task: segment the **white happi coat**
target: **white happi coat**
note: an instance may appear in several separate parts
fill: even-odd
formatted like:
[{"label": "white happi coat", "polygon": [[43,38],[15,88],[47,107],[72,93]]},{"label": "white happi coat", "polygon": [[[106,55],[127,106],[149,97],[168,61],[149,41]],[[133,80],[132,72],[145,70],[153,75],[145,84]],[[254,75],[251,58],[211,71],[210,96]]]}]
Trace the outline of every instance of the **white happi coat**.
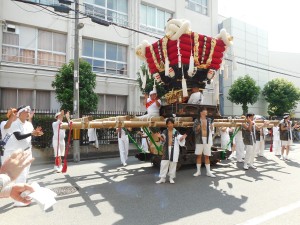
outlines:
[{"label": "white happi coat", "polygon": [[173,160],[171,160],[171,150],[168,145],[168,138],[165,133],[165,131],[168,135],[168,129],[164,130],[163,134],[162,135],[165,140],[163,147],[163,156],[162,160],[167,160],[175,162],[178,162],[180,150],[180,146],[184,146],[185,144],[185,140],[184,138],[181,142],[180,139],[183,136],[179,134],[179,133],[174,127],[173,129],[173,135],[174,135],[176,131],[178,133],[176,137],[174,139],[174,145]]}]

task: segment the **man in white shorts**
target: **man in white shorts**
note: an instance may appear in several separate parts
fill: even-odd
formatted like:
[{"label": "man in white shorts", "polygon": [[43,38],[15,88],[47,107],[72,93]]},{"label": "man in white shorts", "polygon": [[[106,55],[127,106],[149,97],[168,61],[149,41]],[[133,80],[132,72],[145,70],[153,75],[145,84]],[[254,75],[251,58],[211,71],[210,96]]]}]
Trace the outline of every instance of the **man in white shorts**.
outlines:
[{"label": "man in white shorts", "polygon": [[206,175],[211,177],[215,177],[215,176],[210,170],[210,161],[209,156],[211,156],[212,136],[212,125],[211,121],[207,116],[207,109],[205,108],[201,108],[200,113],[200,117],[199,119],[195,119],[193,127],[193,130],[195,134],[195,153],[197,156],[196,162],[197,170],[195,174],[194,173],[195,178],[201,174],[202,153],[205,157],[205,166],[207,171]]},{"label": "man in white shorts", "polygon": [[[280,159],[284,160],[288,160],[289,148],[292,143],[292,129],[299,125],[295,124],[294,127],[292,127],[292,123],[290,120],[290,116],[286,114],[285,114],[283,118],[284,119],[280,121],[279,128],[281,144],[282,148],[281,149],[281,157]],[[286,148],[286,156],[284,156],[284,151]]]}]

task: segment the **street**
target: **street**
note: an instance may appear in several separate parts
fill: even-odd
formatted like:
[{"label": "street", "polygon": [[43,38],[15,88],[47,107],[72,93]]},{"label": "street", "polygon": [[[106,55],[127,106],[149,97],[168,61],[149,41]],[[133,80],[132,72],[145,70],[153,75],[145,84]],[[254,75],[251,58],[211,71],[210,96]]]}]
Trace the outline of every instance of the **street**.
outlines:
[{"label": "street", "polygon": [[206,176],[205,166],[201,170],[202,174],[199,178],[191,176],[195,171],[194,165],[184,166],[177,172],[176,183],[154,184],[158,179],[159,169],[152,167],[150,163],[141,162],[131,156],[126,167],[121,166],[119,158],[114,158],[84,161],[77,163],[68,162],[68,170],[66,174],[54,173],[52,164],[36,164],[31,167],[29,183],[36,181],[42,186],[54,190],[58,193],[57,202],[53,207],[45,212],[35,203],[28,207],[20,208],[13,208],[11,199],[1,199],[0,210],[2,225],[79,225],[108,224],[123,225],[190,224],[220,224],[224,225],[239,224],[299,224],[300,214],[300,182],[299,178],[300,156],[300,144],[294,144],[290,153],[290,161],[282,161],[273,152],[265,151],[265,158],[261,157],[256,158],[257,170],[251,169],[245,171],[242,164],[238,164],[234,161],[226,160],[211,167],[217,178],[211,178]]}]

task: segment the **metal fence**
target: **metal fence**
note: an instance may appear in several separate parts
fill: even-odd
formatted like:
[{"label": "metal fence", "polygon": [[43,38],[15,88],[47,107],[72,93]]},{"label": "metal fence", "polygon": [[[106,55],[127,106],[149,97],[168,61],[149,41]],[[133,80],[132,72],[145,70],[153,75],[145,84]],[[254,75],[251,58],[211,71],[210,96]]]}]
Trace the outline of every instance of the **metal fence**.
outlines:
[{"label": "metal fence", "polygon": [[[53,136],[52,123],[57,120],[54,117],[57,111],[45,110],[36,110],[34,117],[32,122],[34,127],[41,126],[45,135],[38,137],[33,137],[32,142],[33,145],[40,148],[47,148],[52,147],[52,138]],[[96,129],[96,134],[100,145],[113,144],[117,143],[117,136],[114,129]],[[93,119],[98,119],[117,116],[124,115],[132,115],[139,116],[144,114],[140,112],[108,111],[103,112],[99,111],[88,114],[85,114],[85,116],[92,116]],[[87,130],[80,130],[80,145],[88,145],[89,143],[88,133]],[[134,129],[129,132],[132,137],[139,142],[141,141],[141,137],[137,134],[138,129]],[[2,112],[0,116],[1,121],[6,120],[6,115]],[[66,140],[70,131],[66,130]]]}]

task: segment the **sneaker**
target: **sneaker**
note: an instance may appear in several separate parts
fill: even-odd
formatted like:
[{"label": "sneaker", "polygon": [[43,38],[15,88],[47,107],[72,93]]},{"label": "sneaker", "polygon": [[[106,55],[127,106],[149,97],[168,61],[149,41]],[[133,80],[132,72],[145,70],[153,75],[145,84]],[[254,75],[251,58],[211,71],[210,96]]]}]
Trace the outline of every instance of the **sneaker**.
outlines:
[{"label": "sneaker", "polygon": [[256,169],[257,167],[252,164],[251,165],[250,163],[249,168]]},{"label": "sneaker", "polygon": [[166,179],[165,181],[165,178],[159,178],[161,179],[157,181],[156,184],[165,183]]},{"label": "sneaker", "polygon": [[249,169],[248,165],[244,165],[244,167],[242,167],[246,170],[247,170]]},{"label": "sneaker", "polygon": [[174,184],[176,182],[172,179],[174,178],[170,178],[169,180],[171,184]]},{"label": "sneaker", "polygon": [[206,175],[210,177],[214,177],[212,178],[216,177],[212,172],[207,172]]},{"label": "sneaker", "polygon": [[192,175],[196,177],[201,175],[201,171],[198,171]]}]

